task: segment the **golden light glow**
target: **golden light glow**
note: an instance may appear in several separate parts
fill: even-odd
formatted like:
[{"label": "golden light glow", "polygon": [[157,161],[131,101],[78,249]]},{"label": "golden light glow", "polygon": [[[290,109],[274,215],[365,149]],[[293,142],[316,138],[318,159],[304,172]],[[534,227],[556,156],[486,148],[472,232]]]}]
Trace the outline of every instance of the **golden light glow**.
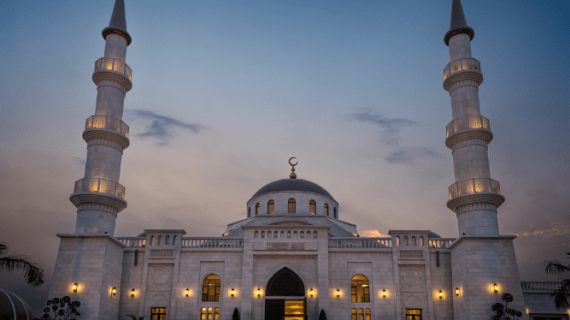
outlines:
[{"label": "golden light glow", "polygon": [[439,290],[438,295],[440,299],[443,299],[443,294],[442,290]]},{"label": "golden light glow", "polygon": [[460,289],[458,288],[455,289],[456,296],[458,296],[459,298],[460,294]]},{"label": "golden light glow", "polygon": [[232,288],[231,287],[230,294],[232,297],[235,296],[236,292],[234,288]]},{"label": "golden light glow", "polygon": [[131,291],[131,297],[134,297],[135,295],[135,291],[134,287]]},{"label": "golden light glow", "polygon": [[114,296],[116,295],[116,287],[112,287],[111,291],[111,295]]},{"label": "golden light glow", "polygon": [[257,296],[257,297],[261,297],[261,289],[258,287],[256,292]]},{"label": "golden light glow", "polygon": [[493,289],[495,293],[498,293],[499,291],[499,287],[496,283],[493,285]]},{"label": "golden light glow", "polygon": [[387,292],[384,288],[381,293],[382,298],[386,298],[387,296]]},{"label": "golden light glow", "polygon": [[335,295],[336,293],[337,298],[341,296],[341,292],[340,289],[337,289]]},{"label": "golden light glow", "polygon": [[72,286],[72,288],[73,292],[77,292],[78,290],[78,284],[76,283],[75,282]]},{"label": "golden light glow", "polygon": [[185,292],[185,296],[188,297],[190,293],[190,292],[189,288],[186,288]]},{"label": "golden light glow", "polygon": [[314,291],[312,287],[309,291],[310,297],[313,297],[314,295]]}]

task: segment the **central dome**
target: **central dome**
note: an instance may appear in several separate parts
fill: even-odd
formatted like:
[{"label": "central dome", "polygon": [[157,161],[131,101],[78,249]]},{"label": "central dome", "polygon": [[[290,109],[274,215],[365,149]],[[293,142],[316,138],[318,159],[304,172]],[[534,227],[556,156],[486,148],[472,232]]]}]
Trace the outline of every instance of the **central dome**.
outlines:
[{"label": "central dome", "polygon": [[282,179],[270,183],[264,186],[257,191],[252,197],[253,198],[263,194],[274,192],[290,191],[294,191],[309,192],[318,194],[334,199],[330,193],[322,187],[310,181],[305,180],[301,179]]}]

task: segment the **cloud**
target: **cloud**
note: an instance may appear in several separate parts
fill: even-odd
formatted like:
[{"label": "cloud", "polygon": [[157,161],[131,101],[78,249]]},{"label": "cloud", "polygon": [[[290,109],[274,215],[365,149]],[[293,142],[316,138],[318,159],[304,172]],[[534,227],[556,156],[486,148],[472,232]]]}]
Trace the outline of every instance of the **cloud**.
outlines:
[{"label": "cloud", "polygon": [[186,123],[167,116],[157,114],[151,111],[145,110],[128,110],[126,117],[130,119],[138,120],[142,126],[142,130],[143,132],[135,134],[136,137],[144,138],[150,138],[155,139],[158,146],[167,146],[170,142],[176,136],[178,129],[189,131],[193,133],[199,133],[203,128],[201,124]]},{"label": "cloud", "polygon": [[76,156],[74,156],[75,161],[79,164],[83,166],[85,166],[86,162],[86,160]]},{"label": "cloud", "polygon": [[548,224],[537,226],[532,225],[524,228],[518,233],[515,233],[516,236],[521,237],[553,237],[557,236],[570,234],[570,225],[567,225],[561,222],[556,222]]},{"label": "cloud", "polygon": [[415,160],[426,157],[433,157],[437,158],[442,157],[438,153],[428,148],[422,147],[411,147],[413,148],[402,149],[392,152],[390,152],[386,159],[389,163],[396,164],[412,164]]},{"label": "cloud", "polygon": [[390,235],[383,234],[378,230],[377,230],[368,229],[361,232],[362,237],[387,237]]},{"label": "cloud", "polygon": [[381,128],[383,133],[382,140],[386,145],[391,146],[398,146],[399,140],[399,130],[403,127],[417,124],[413,120],[397,118],[393,119],[387,118],[382,115],[373,113],[371,108],[364,108],[361,112],[352,114],[351,117],[352,120],[356,120],[363,123],[369,123],[377,126]]}]

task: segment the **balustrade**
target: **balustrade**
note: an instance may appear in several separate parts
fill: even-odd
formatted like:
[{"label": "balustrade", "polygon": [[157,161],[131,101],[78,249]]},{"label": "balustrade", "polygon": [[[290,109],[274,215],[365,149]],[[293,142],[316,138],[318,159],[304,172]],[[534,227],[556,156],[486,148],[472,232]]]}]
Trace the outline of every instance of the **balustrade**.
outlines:
[{"label": "balustrade", "polygon": [[222,237],[210,238],[195,237],[191,238],[182,238],[182,248],[243,248],[243,238],[234,238]]},{"label": "balustrade", "polygon": [[451,121],[446,127],[446,136],[449,137],[462,130],[469,129],[481,129],[490,130],[490,124],[489,119],[482,116],[467,116]]},{"label": "balustrade", "polygon": [[134,248],[144,248],[146,244],[146,238],[142,237],[119,237],[121,238],[116,238],[118,241],[127,247]]},{"label": "balustrade", "polygon": [[115,131],[127,137],[129,136],[129,126],[125,124],[122,120],[103,115],[96,115],[89,117],[86,121],[85,129],[95,129],[93,128],[102,129],[107,129]]},{"label": "balustrade", "polygon": [[473,58],[462,58],[451,62],[443,69],[444,75],[444,80],[455,73],[462,71],[471,70],[481,72],[481,67],[479,61]]},{"label": "balustrade", "polygon": [[449,199],[468,194],[485,193],[489,193],[500,194],[500,186],[498,181],[492,179],[486,178],[478,178],[476,179],[470,179],[457,182],[449,187]]},{"label": "balustrade", "polygon": [[74,193],[85,192],[91,192],[107,194],[118,197],[124,199],[125,195],[125,187],[118,183],[113,181],[101,179],[86,178],[75,181]]},{"label": "balustrade", "polygon": [[456,239],[449,238],[447,239],[443,238],[441,239],[429,239],[428,244],[430,249],[431,248],[449,248],[449,247],[453,242]]},{"label": "balustrade", "polygon": [[562,282],[546,282],[535,281],[531,282],[521,282],[521,286],[523,291],[538,291],[551,292],[559,289],[562,284]]},{"label": "balustrade", "polygon": [[354,249],[379,248],[392,248],[392,243],[391,238],[368,238],[353,237],[349,238],[330,238],[328,241],[328,248]]},{"label": "balustrade", "polygon": [[95,66],[95,72],[105,70],[117,72],[125,76],[130,80],[132,80],[132,71],[130,67],[125,63],[119,60],[111,58],[101,58],[96,61]]}]

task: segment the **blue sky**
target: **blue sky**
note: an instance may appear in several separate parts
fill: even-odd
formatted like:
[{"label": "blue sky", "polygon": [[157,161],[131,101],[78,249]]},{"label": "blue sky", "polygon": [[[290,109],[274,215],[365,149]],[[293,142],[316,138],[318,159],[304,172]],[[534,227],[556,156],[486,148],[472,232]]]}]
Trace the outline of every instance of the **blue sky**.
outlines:
[{"label": "blue sky", "polygon": [[[127,62],[133,70],[133,89],[126,95],[124,120],[131,126],[131,146],[124,152],[120,183],[126,186],[129,207],[118,215],[116,236],[132,236],[147,228],[184,228],[190,236],[214,236],[222,234],[226,224],[245,217],[247,199],[264,184],[288,176],[287,158],[297,156],[299,177],[316,182],[328,190],[340,203],[342,219],[357,224],[360,230],[429,229],[446,237],[457,237],[457,218],[445,207],[448,186],[454,182],[451,152],[444,146],[445,127],[452,118],[448,93],[442,89],[442,70],[450,59],[443,37],[449,26],[451,1],[138,1],[126,0],[127,25],[134,42],[128,47]],[[100,33],[111,17],[113,0],[87,1],[4,1],[0,6],[0,55],[0,108],[0,210],[5,223],[0,225],[1,241],[37,260],[51,275],[59,241],[55,234],[73,232],[76,210],[68,200],[74,181],[82,177],[86,152],[81,135],[85,119],[94,114],[96,90],[91,78],[94,62],[103,55],[104,43]],[[519,234],[515,243],[521,276],[524,280],[550,279],[542,273],[542,261],[562,258],[570,248],[570,147],[570,59],[570,3],[566,1],[462,1],[468,23],[475,31],[472,47],[473,56],[481,61],[484,81],[480,89],[481,114],[490,119],[494,136],[489,153],[493,178],[499,181],[507,202],[498,210],[501,234]],[[0,286],[17,291],[37,309],[47,297],[49,284],[35,292],[24,285],[20,278],[10,279],[0,272]],[[400,119],[403,126],[386,127]],[[380,121],[361,121],[363,115]]]}]

